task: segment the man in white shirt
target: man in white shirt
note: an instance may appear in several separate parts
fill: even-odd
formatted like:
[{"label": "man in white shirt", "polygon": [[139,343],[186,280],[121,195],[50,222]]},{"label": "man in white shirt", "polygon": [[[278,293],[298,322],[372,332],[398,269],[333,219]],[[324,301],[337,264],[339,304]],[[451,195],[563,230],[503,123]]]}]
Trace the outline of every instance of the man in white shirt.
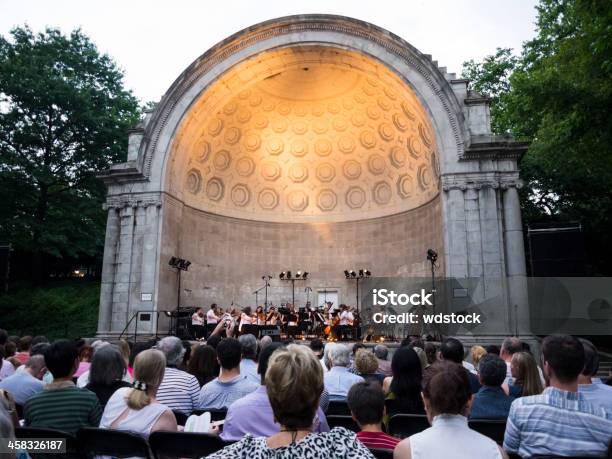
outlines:
[{"label": "man in white shirt", "polygon": [[354,317],[352,313],[346,305],[341,305],[342,311],[340,314],[339,321],[341,332],[342,341],[347,339],[347,334],[349,330],[353,323]]},{"label": "man in white shirt", "polygon": [[599,369],[599,355],[594,345],[588,340],[580,338],[579,340],[583,345],[585,356],[585,363],[582,372],[578,377],[578,392],[582,394],[587,401],[594,405],[603,407],[612,413],[612,387],[594,381]]},{"label": "man in white shirt", "polygon": [[519,352],[523,351],[523,347],[521,342],[518,338],[514,337],[509,337],[503,340],[500,352],[500,357],[505,361],[507,369],[506,376],[504,383],[509,385],[512,384],[511,362],[513,354]]},{"label": "man in white shirt", "polygon": [[329,371],[324,374],[324,386],[328,393],[330,400],[336,400],[345,401],[349,390],[355,383],[365,381],[362,377],[348,371],[348,366],[350,362],[350,350],[346,345],[337,343],[327,343],[325,350],[331,367]]},{"label": "man in white shirt", "polygon": [[206,315],[207,331],[209,335],[212,333],[220,319],[220,315],[218,309],[217,304],[213,303],[210,307],[209,311],[207,311]]}]

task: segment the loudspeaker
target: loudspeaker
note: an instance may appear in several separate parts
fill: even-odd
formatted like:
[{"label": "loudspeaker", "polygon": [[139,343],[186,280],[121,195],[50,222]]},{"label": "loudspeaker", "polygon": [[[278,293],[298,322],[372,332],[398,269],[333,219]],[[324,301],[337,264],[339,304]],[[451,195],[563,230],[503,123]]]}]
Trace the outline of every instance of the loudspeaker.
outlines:
[{"label": "loudspeaker", "polygon": [[531,276],[538,277],[581,277],[587,275],[585,248],[582,227],[578,224],[544,224],[529,226],[528,231]]}]

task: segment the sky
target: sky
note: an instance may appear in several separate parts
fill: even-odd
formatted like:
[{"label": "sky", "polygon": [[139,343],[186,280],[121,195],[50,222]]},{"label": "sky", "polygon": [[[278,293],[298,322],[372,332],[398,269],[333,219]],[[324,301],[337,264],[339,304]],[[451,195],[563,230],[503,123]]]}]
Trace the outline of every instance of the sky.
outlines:
[{"label": "sky", "polygon": [[262,21],[291,14],[325,13],[343,15],[371,22],[400,36],[425,54],[429,54],[450,72],[460,74],[463,61],[472,59],[479,60],[495,51],[496,47],[509,47],[519,51],[523,42],[535,36],[536,0],[259,0],[178,0],[170,1],[147,0],[0,0],[0,35],[6,36],[13,26],[27,24],[36,32],[50,25],[67,33],[79,27],[88,35],[101,51],[110,55],[125,73],[125,84],[142,102],[157,101],[186,67],[213,45],[239,30]]}]

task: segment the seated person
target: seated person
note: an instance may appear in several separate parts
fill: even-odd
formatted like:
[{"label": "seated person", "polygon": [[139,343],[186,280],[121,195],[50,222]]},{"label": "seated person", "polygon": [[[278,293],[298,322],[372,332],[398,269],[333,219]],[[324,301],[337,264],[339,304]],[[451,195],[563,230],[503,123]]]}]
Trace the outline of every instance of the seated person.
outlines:
[{"label": "seated person", "polygon": [[326,346],[326,351],[328,358],[330,367],[329,371],[324,374],[324,384],[329,396],[329,401],[345,401],[349,390],[352,385],[358,382],[364,382],[363,378],[350,372],[348,368],[350,361],[350,349],[345,344],[331,343]]},{"label": "seated person", "polygon": [[378,360],[372,352],[366,349],[359,349],[356,354],[354,364],[356,374],[362,377],[366,381],[376,382],[381,386],[384,379],[384,375],[380,373],[377,373],[378,365]]},{"label": "seated person", "polygon": [[43,391],[29,398],[24,406],[24,420],[26,426],[57,429],[73,434],[82,427],[98,427],[102,411],[96,395],[88,390],[76,387],[73,381],[74,374],[79,365],[78,352],[75,342],[60,340],[48,346],[45,350],[44,355],[45,365],[52,375],[54,379],[52,383],[46,385]]},{"label": "seated person", "polygon": [[[283,347],[282,343],[272,343],[265,348],[259,356],[258,371],[261,383],[258,389],[233,403],[228,409],[221,438],[226,441],[237,441],[241,439],[248,433],[258,437],[260,436],[269,437],[279,432],[280,426],[274,419],[274,414],[267,393],[265,382],[265,377],[270,357],[276,349]],[[319,408],[313,422],[313,432],[328,432],[329,428],[323,411]]]},{"label": "seated person", "polygon": [[498,355],[492,354],[486,354],[480,360],[478,367],[478,376],[481,387],[474,397],[472,402],[470,419],[506,419],[513,399],[505,393],[501,386],[506,378],[506,364]]},{"label": "seated person", "polygon": [[221,368],[219,377],[204,385],[200,391],[198,406],[202,409],[226,409],[235,401],[253,392],[258,389],[259,385],[248,380],[246,376],[240,373],[240,365],[242,349],[241,345],[237,339],[233,338],[225,338],[216,347],[217,359]]},{"label": "seated person", "polygon": [[534,358],[530,353],[521,351],[513,354],[511,361],[511,379],[512,383],[508,386],[508,394],[512,397],[528,396],[541,394],[544,388],[540,378],[538,367]]},{"label": "seated person", "polygon": [[[457,363],[463,366],[464,352],[464,348],[462,343],[458,340],[454,338],[448,338],[440,345],[440,355],[441,359]],[[468,377],[469,377],[472,389],[472,393],[477,393],[480,388],[480,384],[477,377],[474,373],[468,372]]]},{"label": "seated person", "polygon": [[382,431],[382,423],[385,407],[385,399],[383,391],[378,382],[362,382],[353,385],[349,391],[347,399],[348,405],[353,418],[358,424],[361,430],[356,436],[366,447],[371,448],[384,449],[392,451],[396,447],[400,440],[387,434]]},{"label": "seated person", "polygon": [[162,382],[158,389],[156,397],[159,402],[165,405],[170,409],[180,411],[188,415],[198,407],[198,398],[200,391],[200,385],[196,377],[178,368],[182,364],[184,355],[186,351],[182,342],[179,338],[172,336],[161,339],[157,345],[157,349],[164,353],[166,361],[166,368]]},{"label": "seated person", "polygon": [[471,384],[468,376],[468,372],[461,364],[446,360],[434,363],[425,370],[423,380],[423,396],[425,409],[428,419],[432,426],[425,430],[401,441],[394,451],[394,459],[427,458],[466,459],[496,459],[507,458],[506,454],[501,449],[494,441],[468,427],[467,417],[469,413],[472,394]]},{"label": "seated person", "polygon": [[270,358],[265,376],[265,383],[274,417],[280,425],[280,431],[269,437],[255,437],[249,434],[239,441],[207,457],[211,459],[224,459],[250,457],[256,458],[270,457],[328,459],[335,457],[373,459],[373,454],[357,439],[355,434],[341,427],[335,428],[329,432],[313,433],[313,420],[318,409],[320,396],[323,390],[323,371],[318,360],[312,351],[307,346],[291,344],[285,348],[277,349]]},{"label": "seated person", "polygon": [[174,413],[167,407],[157,401],[156,394],[164,375],[166,364],[164,354],[157,350],[150,349],[142,352],[137,355],[134,362],[134,381],[132,388],[126,387],[120,388],[110,397],[104,411],[100,424],[101,428],[110,429],[135,433],[147,438],[151,432],[160,430],[169,431],[177,431],[177,425]]},{"label": "seated person", "polygon": [[599,356],[595,347],[591,342],[585,339],[580,339],[585,352],[585,364],[581,373],[578,377],[578,390],[585,398],[588,401],[595,406],[602,406],[608,411],[612,413],[612,387],[594,381],[599,369]]},{"label": "seated person", "polygon": [[238,339],[242,348],[242,359],[240,363],[240,374],[246,377],[250,381],[258,385],[260,382],[260,378],[257,371],[257,364],[256,359],[258,346],[256,337],[252,334],[243,334]]},{"label": "seated person", "polygon": [[503,445],[505,450],[523,457],[542,456],[605,456],[612,436],[612,417],[603,407],[590,404],[578,389],[578,377],[584,367],[585,355],[583,346],[577,338],[567,335],[547,336],[542,342],[543,370],[549,384],[542,394],[518,398],[512,404],[508,417]]},{"label": "seated person", "polygon": [[32,355],[25,366],[25,370],[13,374],[0,382],[0,389],[4,389],[12,395],[16,403],[23,406],[30,397],[42,391],[44,385],[42,379],[46,372],[46,369],[43,355]]},{"label": "seated person", "polygon": [[118,348],[112,344],[101,348],[95,352],[90,369],[89,382],[85,388],[96,394],[103,410],[112,395],[120,388],[127,387],[131,387],[131,384],[123,380],[127,370],[125,360]]},{"label": "seated person", "polygon": [[396,350],[392,358],[391,367],[393,376],[384,380],[383,385],[383,392],[387,394],[386,398],[387,414],[390,415],[398,413],[411,414],[425,414],[421,393],[422,375],[422,367],[420,359],[414,349],[405,345]]}]

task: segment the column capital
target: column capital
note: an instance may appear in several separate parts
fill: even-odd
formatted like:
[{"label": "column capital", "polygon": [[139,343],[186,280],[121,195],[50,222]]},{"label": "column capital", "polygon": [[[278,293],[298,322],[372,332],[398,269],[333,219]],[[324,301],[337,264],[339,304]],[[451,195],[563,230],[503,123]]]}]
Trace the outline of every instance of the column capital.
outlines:
[{"label": "column capital", "polygon": [[518,171],[514,172],[479,172],[455,173],[445,174],[441,176],[441,185],[443,191],[458,190],[464,191],[468,190],[495,189],[507,189],[511,187],[520,188],[522,183],[518,176]]},{"label": "column capital", "polygon": [[139,208],[145,208],[151,206],[161,207],[162,205],[161,193],[147,193],[145,194],[132,194],[109,196],[103,206],[104,210],[115,209],[120,209],[130,207],[134,209]]}]

